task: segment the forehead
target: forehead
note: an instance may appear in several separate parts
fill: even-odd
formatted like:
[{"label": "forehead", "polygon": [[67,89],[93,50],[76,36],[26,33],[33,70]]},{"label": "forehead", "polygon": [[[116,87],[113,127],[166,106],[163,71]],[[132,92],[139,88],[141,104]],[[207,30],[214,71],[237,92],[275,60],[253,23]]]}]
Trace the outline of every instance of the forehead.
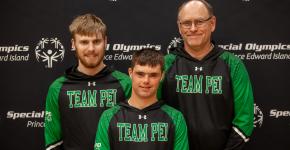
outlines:
[{"label": "forehead", "polygon": [[205,18],[209,16],[208,11],[204,4],[200,2],[196,1],[192,2],[190,2],[183,7],[180,11],[178,15],[178,18],[181,20],[194,19]]},{"label": "forehead", "polygon": [[88,34],[84,34],[76,33],[74,36],[75,39],[78,40],[86,40],[84,39],[88,40],[103,39],[104,39],[104,38],[101,32],[95,32],[97,33]]},{"label": "forehead", "polygon": [[136,64],[133,69],[134,72],[138,72],[149,73],[160,73],[162,72],[161,67],[160,65],[157,65],[153,67],[154,66],[146,65],[142,65]]}]

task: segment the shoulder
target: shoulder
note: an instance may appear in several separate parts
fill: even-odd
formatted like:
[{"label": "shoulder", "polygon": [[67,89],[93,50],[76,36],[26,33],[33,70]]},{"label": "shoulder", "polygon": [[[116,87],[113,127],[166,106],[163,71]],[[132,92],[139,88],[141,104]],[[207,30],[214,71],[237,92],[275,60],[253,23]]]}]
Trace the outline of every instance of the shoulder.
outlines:
[{"label": "shoulder", "polygon": [[120,109],[120,107],[121,106],[117,105],[115,106],[114,106],[104,111],[102,115],[110,118],[116,114]]},{"label": "shoulder", "polygon": [[172,62],[176,59],[176,55],[171,53],[164,56],[165,63],[166,62]]},{"label": "shoulder", "polygon": [[57,89],[61,87],[63,85],[64,81],[68,80],[67,79],[65,76],[61,76],[59,77],[52,82],[50,86],[50,89]]},{"label": "shoulder", "polygon": [[238,64],[242,64],[242,60],[236,56],[232,53],[227,51],[223,51],[219,57],[221,59],[227,63],[229,65]]},{"label": "shoulder", "polygon": [[130,79],[128,75],[122,72],[115,70],[113,71],[112,72],[112,76],[117,79],[120,80],[125,79],[123,80]]},{"label": "shoulder", "polygon": [[165,104],[160,108],[165,112],[172,118],[172,117],[176,117],[183,116],[181,112],[174,108],[166,104]]},{"label": "shoulder", "polygon": [[165,104],[161,107],[162,110],[166,112],[169,117],[170,117],[172,121],[175,126],[178,126],[186,124],[185,121],[183,114],[181,112],[174,108]]},{"label": "shoulder", "polygon": [[113,76],[124,77],[128,77],[128,75],[122,72],[117,70],[113,70],[112,73]]},{"label": "shoulder", "polygon": [[[114,77],[121,85],[124,91],[129,92],[131,92],[131,78],[126,74],[122,72],[115,70],[112,72],[113,79]],[[127,96],[131,95],[127,93]]]},{"label": "shoulder", "polygon": [[164,65],[165,71],[167,71],[175,61],[177,56],[174,54],[167,54],[166,56],[165,54],[164,61]]},{"label": "shoulder", "polygon": [[220,55],[220,57],[228,66],[230,70],[231,77],[234,79],[237,79],[243,77],[247,77],[248,75],[246,67],[241,59],[236,56],[233,54],[229,52],[225,51]]}]

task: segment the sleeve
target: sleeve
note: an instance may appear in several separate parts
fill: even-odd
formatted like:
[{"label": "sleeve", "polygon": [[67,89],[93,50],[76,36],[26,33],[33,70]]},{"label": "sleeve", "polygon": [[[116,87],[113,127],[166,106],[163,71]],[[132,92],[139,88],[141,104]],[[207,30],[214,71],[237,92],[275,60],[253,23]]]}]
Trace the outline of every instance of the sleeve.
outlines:
[{"label": "sleeve", "polygon": [[157,91],[157,98],[158,100],[162,100],[163,99],[162,94],[162,90],[165,77],[167,72],[171,67],[174,62],[175,62],[176,56],[172,54],[167,54],[164,58],[164,67],[163,74],[163,78],[160,83]]},{"label": "sleeve", "polygon": [[174,150],[189,150],[188,139],[187,128],[185,120],[182,114],[180,113],[179,112],[178,122],[175,129],[174,147]]},{"label": "sleeve", "polygon": [[131,95],[131,89],[132,91],[131,85],[132,87],[131,82],[131,78],[127,75],[123,73],[118,71],[114,71],[112,75],[117,79],[118,79],[121,85],[125,95],[126,100],[127,99],[129,99]]},{"label": "sleeve", "polygon": [[101,116],[98,126],[98,127],[95,140],[94,150],[110,150],[109,136],[108,133],[109,123],[108,116],[106,114],[106,110]]},{"label": "sleeve", "polygon": [[234,70],[231,73],[234,102],[235,115],[233,121],[232,120],[233,125],[229,138],[227,142],[225,150],[238,150],[242,149],[247,141],[249,141],[249,138],[253,130],[254,114],[254,104],[252,88],[249,76],[244,65],[240,60],[235,67],[236,68],[230,68]]},{"label": "sleeve", "polygon": [[46,104],[45,108],[46,112],[45,117],[45,129],[44,127],[45,144],[46,150],[62,150],[63,148],[62,134],[61,127],[60,118],[60,114],[59,110],[58,101],[60,89],[61,86],[56,83],[56,82],[50,86],[46,99]]}]

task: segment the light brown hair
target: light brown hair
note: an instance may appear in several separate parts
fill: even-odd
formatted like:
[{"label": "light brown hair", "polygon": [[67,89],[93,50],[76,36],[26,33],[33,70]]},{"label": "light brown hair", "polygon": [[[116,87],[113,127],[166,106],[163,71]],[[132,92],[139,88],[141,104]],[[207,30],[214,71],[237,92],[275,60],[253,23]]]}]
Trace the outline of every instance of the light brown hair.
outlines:
[{"label": "light brown hair", "polygon": [[90,36],[95,34],[98,32],[100,32],[104,38],[106,35],[106,30],[107,30],[106,26],[100,18],[92,14],[85,14],[80,16],[79,16],[74,19],[70,25],[69,28],[72,38],[74,38],[75,34],[86,35]]}]

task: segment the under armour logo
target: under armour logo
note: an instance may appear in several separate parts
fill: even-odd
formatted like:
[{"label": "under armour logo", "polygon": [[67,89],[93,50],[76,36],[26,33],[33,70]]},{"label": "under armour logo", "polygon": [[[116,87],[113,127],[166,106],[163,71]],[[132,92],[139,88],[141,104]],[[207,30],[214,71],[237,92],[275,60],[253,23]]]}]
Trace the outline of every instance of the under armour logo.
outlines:
[{"label": "under armour logo", "polygon": [[96,82],[88,82],[88,86],[96,86]]},{"label": "under armour logo", "polygon": [[203,69],[203,67],[195,67],[195,71],[202,71]]},{"label": "under armour logo", "polygon": [[137,118],[142,119],[142,117],[145,121],[147,118],[147,116],[145,115],[141,116],[143,115],[139,115],[139,117]]}]

